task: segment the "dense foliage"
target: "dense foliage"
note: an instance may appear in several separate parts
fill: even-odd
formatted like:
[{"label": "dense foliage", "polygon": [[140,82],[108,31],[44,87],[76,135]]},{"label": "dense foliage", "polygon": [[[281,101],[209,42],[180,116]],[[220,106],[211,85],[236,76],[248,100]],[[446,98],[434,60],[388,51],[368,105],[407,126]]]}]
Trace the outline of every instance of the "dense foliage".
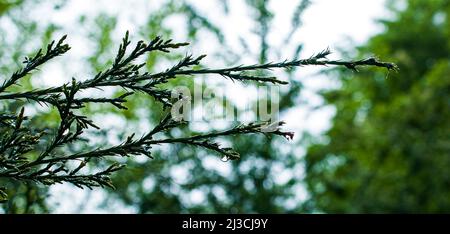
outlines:
[{"label": "dense foliage", "polygon": [[309,147],[306,158],[307,180],[311,198],[306,208],[327,212],[381,212],[385,213],[422,212],[448,212],[450,207],[450,110],[450,27],[448,19],[450,15],[450,2],[445,0],[431,1],[409,0],[405,6],[393,0],[390,5],[393,18],[381,21],[385,28],[384,32],[371,38],[369,42],[357,50],[362,55],[374,53],[382,57],[388,57],[398,64],[401,72],[389,75],[369,70],[356,74],[350,74],[342,70],[336,74],[341,84],[338,89],[324,91],[323,95],[328,105],[333,105],[336,109],[336,114],[332,121],[332,127],[323,137],[315,139],[314,144]]}]

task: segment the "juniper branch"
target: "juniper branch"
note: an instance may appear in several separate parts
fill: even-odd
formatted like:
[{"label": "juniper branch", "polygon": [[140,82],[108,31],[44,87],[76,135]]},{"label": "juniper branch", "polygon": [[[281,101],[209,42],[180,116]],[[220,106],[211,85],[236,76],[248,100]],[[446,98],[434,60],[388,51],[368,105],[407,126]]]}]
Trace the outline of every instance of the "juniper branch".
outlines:
[{"label": "juniper branch", "polygon": [[58,42],[55,47],[55,41],[52,41],[47,47],[46,53],[44,55],[41,48],[32,58],[25,57],[25,60],[22,62],[26,64],[25,67],[16,72],[0,86],[0,93],[4,91],[4,90],[12,85],[21,78],[22,78],[41,65],[47,62],[53,58],[61,55],[67,52],[70,48],[69,44],[64,44],[64,42],[67,37],[65,34]]},{"label": "juniper branch", "polygon": [[[165,109],[171,105],[171,90],[159,86],[173,79],[184,77],[193,77],[198,75],[211,74],[242,82],[249,81],[284,85],[288,83],[270,76],[254,75],[255,71],[308,66],[341,66],[354,70],[360,67],[369,66],[384,68],[388,70],[398,70],[394,64],[383,62],[373,58],[352,61],[330,60],[326,57],[331,53],[328,49],[306,59],[299,59],[250,65],[242,65],[216,69],[200,66],[205,55],[197,56],[187,55],[171,67],[157,73],[141,72],[146,64],[132,64],[136,59],[146,54],[154,52],[170,53],[174,49],[189,45],[186,43],[177,43],[157,37],[147,43],[140,40],[129,53],[128,48],[131,43],[127,32],[120,45],[111,67],[98,73],[92,78],[80,81],[73,78],[71,82],[61,86],[17,92],[7,91],[10,87],[37,68],[55,57],[65,53],[71,48],[64,42],[66,35],[57,42],[52,41],[44,54],[40,49],[33,57],[24,59],[25,66],[17,71],[0,86],[0,99],[7,104],[11,101],[23,99],[56,108],[59,114],[59,125],[52,133],[45,133],[28,124],[23,108],[17,113],[0,113],[0,130],[4,133],[0,137],[0,177],[12,178],[21,181],[34,181],[46,185],[67,182],[79,187],[113,187],[108,175],[124,167],[122,165],[114,164],[95,173],[90,172],[86,167],[91,159],[102,159],[106,157],[126,157],[134,155],[145,155],[152,159],[153,147],[163,144],[182,144],[211,150],[228,159],[234,160],[240,157],[239,153],[231,148],[222,146],[215,141],[217,138],[251,134],[279,135],[289,140],[294,136],[292,132],[284,132],[280,128],[285,122],[269,123],[253,123],[236,126],[230,129],[181,137],[157,137],[160,134],[182,126],[185,122],[176,120],[169,113],[150,131],[136,140],[134,133],[120,144],[104,147],[92,146],[88,149],[70,154],[63,149],[71,144],[77,144],[86,129],[100,129],[88,117],[76,113],[77,110],[84,108],[86,103],[108,103],[120,109],[126,109],[125,103],[127,97],[137,92],[142,92],[154,98],[156,102],[164,103]],[[103,87],[115,87],[124,89],[128,92],[115,98],[101,96],[77,98],[80,91],[90,89],[99,89]],[[0,187],[0,199],[5,197],[5,189]],[[37,145],[44,142],[45,146],[42,150]],[[30,152],[38,156],[35,158],[28,156]]]}]

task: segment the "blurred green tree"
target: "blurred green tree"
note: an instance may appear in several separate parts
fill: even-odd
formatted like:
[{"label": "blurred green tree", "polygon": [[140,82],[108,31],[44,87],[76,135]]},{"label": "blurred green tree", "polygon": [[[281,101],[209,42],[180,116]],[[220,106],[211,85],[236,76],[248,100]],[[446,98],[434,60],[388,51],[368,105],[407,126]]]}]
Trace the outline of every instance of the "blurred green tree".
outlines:
[{"label": "blurred green tree", "polygon": [[[243,156],[239,161],[228,162],[221,165],[225,170],[210,167],[207,162],[218,158],[203,150],[176,145],[152,152],[155,159],[151,160],[139,158],[118,159],[122,163],[126,163],[128,168],[115,174],[112,179],[118,190],[109,190],[104,206],[120,201],[134,208],[140,213],[217,212],[223,213],[234,212],[282,213],[297,211],[297,206],[287,205],[287,201],[293,199],[301,182],[291,174],[285,182],[274,182],[274,175],[283,171],[291,173],[300,168],[299,155],[295,155],[292,147],[287,146],[280,150],[280,142],[276,139],[255,136],[251,138],[239,137],[230,140],[229,144],[235,146]],[[211,33],[223,47],[216,56],[230,64],[237,64],[242,58],[242,54],[252,57],[260,64],[278,58],[273,52],[278,49],[268,43],[268,36],[271,31],[273,14],[270,10],[269,1],[256,1],[250,0],[246,2],[252,12],[256,27],[255,32],[259,39],[260,45],[257,52],[249,52],[244,39],[240,40],[244,49],[243,53],[229,50],[220,27],[197,11],[195,7],[184,1],[167,1],[156,10],[148,14],[148,22],[139,29],[140,38],[150,39],[158,35],[169,38],[175,33],[168,27],[162,28],[167,19],[173,16],[183,16],[188,40],[194,43],[206,33]],[[1,45],[14,45],[0,47],[3,54],[14,55],[14,59],[3,58],[10,63],[2,63],[2,74],[9,74],[21,61],[21,49],[34,34],[44,35],[44,38],[34,38],[35,45],[47,43],[54,33],[62,31],[60,25],[52,24],[48,25],[38,24],[31,18],[26,16],[26,10],[30,5],[19,7],[14,13],[8,14],[15,8],[8,2],[3,12],[11,18],[20,33],[14,42],[8,41]],[[79,21],[80,25],[91,25],[84,28],[95,45],[84,69],[94,74],[110,66],[116,49],[111,38],[118,21],[115,16],[102,13],[94,17],[82,16]],[[120,139],[132,132],[140,133],[141,125],[156,125],[161,115],[161,106],[144,95],[136,95],[128,98],[127,111],[120,113],[125,119],[127,130],[119,132],[102,132],[104,144],[109,144],[111,139]],[[52,209],[45,202],[47,187],[32,184],[24,185],[7,180],[0,182],[8,187],[9,199],[8,203],[1,206],[4,212],[18,213],[45,212]],[[286,73],[291,83],[290,88],[282,90],[280,111],[285,111],[292,107],[299,96],[302,84],[294,79],[294,68]],[[107,105],[95,105],[87,104],[81,114],[102,118],[106,116],[119,115],[119,111]],[[153,72],[160,63],[177,61],[183,57],[184,53],[172,53],[166,56],[149,55],[146,59],[148,71]],[[284,47],[290,40],[301,24],[301,14],[311,2],[306,0],[300,0],[292,20],[292,29],[286,37]],[[54,110],[32,118],[32,124],[44,121],[48,123],[57,122],[58,113]],[[181,79],[168,85],[172,86],[183,85],[193,88],[194,82],[190,79]],[[168,133],[168,136],[179,136],[181,132],[187,134],[196,134],[193,129],[178,129]],[[190,197],[194,192],[204,198],[199,202],[192,202]],[[289,57],[298,58],[303,45],[296,45],[297,49]],[[21,88],[34,88],[28,78]],[[56,12],[64,8],[64,4],[54,3]],[[226,13],[228,8],[226,1],[216,1],[222,5]],[[12,105],[5,107],[15,111],[18,106]],[[30,1],[23,4],[39,4],[39,1]],[[184,179],[179,181],[180,175],[186,175]],[[215,127],[210,124],[207,129]],[[11,67],[11,62],[17,63]]]},{"label": "blurred green tree", "polygon": [[[40,2],[32,0],[28,1],[18,0],[0,0],[0,21],[8,23],[0,25],[0,74],[3,75],[11,74],[15,68],[21,65],[24,47],[34,46],[35,43],[48,43],[52,34],[56,29],[54,25],[42,25],[38,26],[37,22],[31,16],[26,13],[26,9],[36,6]],[[9,188],[8,195],[13,198],[0,205],[0,211],[8,213],[41,213],[48,212],[46,201],[48,188],[43,186],[39,186],[33,183],[22,183],[4,178],[0,178],[0,187],[5,187]],[[0,111],[15,111],[21,103],[11,103],[8,105],[1,104]],[[32,88],[33,86],[28,76],[21,82],[22,88]],[[45,116],[37,116],[32,121],[36,123],[49,119]],[[42,37],[32,37],[36,34],[42,35]]]},{"label": "blurred green tree", "polygon": [[[251,172],[245,181],[238,179],[248,173],[243,171],[240,176],[222,175],[216,171],[204,168],[200,159],[192,160],[192,155],[201,154],[198,150],[184,150],[181,156],[180,146],[170,150],[179,154],[172,161],[167,159],[156,161],[147,162],[143,164],[130,159],[128,163],[131,169],[128,173],[119,174],[115,180],[121,186],[120,181],[126,181],[123,188],[110,193],[121,195],[120,190],[124,190],[128,196],[132,195],[132,202],[125,203],[139,207],[140,212],[231,212],[284,212],[279,198],[284,199],[286,194],[292,195],[292,190],[287,190],[282,186],[275,186],[269,173],[273,164],[278,159],[281,163],[281,155],[276,160],[274,152],[267,152],[271,147],[271,139],[260,138],[266,147],[253,152],[247,147],[258,146],[262,143],[239,138],[234,141],[244,146],[248,154],[252,153],[251,161],[257,160],[260,154],[264,154],[264,161],[261,168],[256,168],[254,163],[248,162]],[[198,32],[204,30],[212,32],[221,44],[224,44],[224,37],[221,31],[206,18],[197,12],[194,7],[184,2],[169,1],[149,16],[148,24],[141,29],[142,35],[146,38],[151,38],[159,34],[169,37],[172,31],[160,27],[167,17],[177,14],[185,15],[187,19],[188,38],[195,42]],[[129,193],[130,187],[135,188],[137,184],[144,185],[143,181],[155,178],[158,184],[154,187],[169,191],[174,185],[173,180],[167,176],[173,168],[181,166],[184,160],[189,160],[188,164],[194,162],[196,171],[211,171],[200,178],[189,182],[182,186],[186,191],[197,190],[199,186],[213,204],[186,208],[182,195],[162,194],[158,193],[158,189],[143,189],[143,194],[135,194]],[[104,58],[111,57],[113,49],[111,34],[116,26],[116,19],[101,13],[92,23],[85,17],[80,18],[80,24],[89,23],[94,25],[89,35],[94,42],[99,43],[88,60],[94,71],[103,70],[108,63],[103,63]],[[22,185],[17,184],[17,193],[13,190],[8,191],[11,198],[4,207],[5,211],[14,213],[45,212],[47,208],[43,201],[37,207],[34,201],[28,197],[23,197],[22,194],[32,194],[35,199],[45,197],[46,188],[39,187],[41,194],[26,192],[21,189]],[[266,37],[269,31],[269,26],[272,16],[268,8],[268,2],[248,1],[249,6],[254,10],[255,19],[260,25],[257,34],[261,39],[261,51],[258,55],[258,61],[262,63],[266,62],[269,48]],[[136,108],[143,105],[147,107],[145,111],[153,124],[157,122],[159,106],[149,106],[146,97],[131,97],[126,115],[128,124],[138,126],[142,120],[150,121],[142,115],[142,109]],[[26,39],[37,30],[37,23],[25,16],[22,20],[23,10],[10,15],[15,21],[16,26],[28,34],[22,36]],[[223,201],[214,201],[218,191],[230,190],[230,185],[238,196],[232,196],[231,201],[238,206],[234,207]],[[88,114],[117,113],[115,109],[105,106],[98,107],[88,104],[83,113]],[[300,22],[300,15],[310,1],[301,1],[293,19],[293,28],[290,36],[294,33]],[[35,122],[43,119],[48,122],[55,122],[58,117],[56,112],[52,111],[32,119]],[[47,43],[50,37],[61,28],[55,25],[48,25],[45,31],[43,43]],[[145,204],[136,203],[137,200],[146,200],[149,193],[156,201],[156,207],[147,208]],[[159,58],[150,55],[147,62],[147,68],[151,71]],[[299,83],[293,80],[293,87],[287,92],[292,96],[298,96]],[[280,109],[285,109],[286,104],[293,105],[291,97],[284,97],[284,105]],[[233,60],[228,52],[220,55],[225,60]],[[169,56],[169,60],[180,59],[184,54]],[[3,73],[7,74],[12,66],[5,64]],[[20,51],[15,46],[17,58],[12,61],[19,61]],[[297,48],[294,58],[298,58],[301,47]],[[141,166],[146,174],[136,173]],[[175,198],[165,203],[165,198],[174,196]],[[55,11],[63,8],[55,3]],[[16,46],[22,46],[27,43],[23,40]],[[254,194],[260,194],[261,199],[255,199]],[[131,174],[132,178],[124,177],[124,174]],[[8,187],[12,187],[10,181],[6,181]],[[223,180],[227,182],[222,189]],[[223,2],[224,10],[228,7]],[[24,22],[31,24],[24,27]],[[259,177],[254,182],[256,173]],[[128,201],[126,196],[120,198]],[[29,208],[32,204],[36,209]],[[31,82],[26,87],[31,88]],[[288,161],[292,166],[293,160]],[[135,169],[133,163],[138,164]],[[156,168],[148,170],[150,166]],[[27,9],[28,5],[20,10]],[[238,166],[233,166],[234,171]]]},{"label": "blurred green tree", "polygon": [[[299,158],[295,155],[293,146],[285,145],[283,150],[278,149],[281,142],[274,138],[268,138],[264,136],[256,136],[249,138],[237,137],[230,139],[230,144],[240,148],[243,157],[236,161],[231,161],[219,165],[223,170],[207,163],[215,159],[207,152],[201,149],[174,147],[163,153],[150,162],[142,163],[131,158],[127,164],[132,169],[117,173],[113,179],[117,183],[116,190],[110,191],[111,195],[109,201],[104,203],[104,207],[108,207],[118,199],[135,208],[140,213],[283,213],[296,211],[297,206],[288,206],[286,201],[295,200],[301,181],[293,175],[295,170],[299,169]],[[269,56],[274,57],[274,52],[278,50],[274,45],[270,45],[267,38],[272,28],[273,14],[269,8],[270,1],[256,1],[250,0],[246,1],[255,29],[255,33],[259,41],[258,51],[249,52],[247,45],[243,44],[244,51],[240,54],[246,54],[246,59],[252,58],[261,63],[267,62]],[[280,91],[280,108],[281,114],[293,106],[300,95],[301,82],[294,79],[296,68],[285,72],[290,83],[289,88]],[[311,2],[303,0],[298,2],[297,8],[292,18],[290,34],[286,36],[285,47],[290,43],[297,48],[291,56],[297,58],[301,52],[302,45],[291,41],[292,34],[296,33],[301,25],[301,15]],[[192,16],[201,17],[199,24],[195,27],[188,26],[191,36],[201,28],[214,29],[219,28],[206,18],[195,12],[194,7],[183,7],[181,12],[187,15],[192,23]],[[226,51],[218,55],[224,60],[236,63],[245,58],[234,56],[240,52],[230,53]],[[281,170],[288,173],[286,181],[278,182],[273,180]],[[208,30],[214,33],[221,44],[227,43],[222,38],[219,30]],[[200,201],[194,202],[190,200],[191,193],[201,197]],[[180,170],[186,176],[180,182]]]},{"label": "blurred green tree", "polygon": [[393,15],[390,19],[380,21],[386,27],[384,32],[371,38],[366,45],[359,48],[358,53],[362,56],[372,52],[381,57],[390,57],[401,68],[399,73],[387,75],[374,70],[369,70],[355,74],[340,70],[336,74],[340,83],[339,88],[324,91],[323,96],[327,105],[335,106],[336,114],[332,120],[332,127],[323,136],[311,139],[306,158],[306,176],[310,197],[304,208],[310,211],[337,213],[379,213],[450,212],[450,57],[450,0],[427,1],[417,0],[408,1],[389,1],[388,5]]}]

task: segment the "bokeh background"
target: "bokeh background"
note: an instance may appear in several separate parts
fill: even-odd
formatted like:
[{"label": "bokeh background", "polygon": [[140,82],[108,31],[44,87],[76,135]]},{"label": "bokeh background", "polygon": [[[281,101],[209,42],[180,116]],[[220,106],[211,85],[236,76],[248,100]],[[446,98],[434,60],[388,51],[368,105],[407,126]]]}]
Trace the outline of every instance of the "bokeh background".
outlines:
[{"label": "bokeh background", "polygon": [[[66,55],[47,64],[38,72],[21,82],[20,90],[64,84],[73,77],[83,81],[109,65],[126,30],[134,40],[149,40],[157,35],[191,43],[191,47],[169,55],[153,54],[146,58],[148,71],[159,71],[187,53],[208,54],[204,65],[212,67],[259,63],[310,56],[329,47],[335,52],[331,58],[357,59],[374,55],[384,60],[397,63],[401,71],[395,73],[369,68],[356,73],[342,69],[304,67],[272,73],[291,83],[280,88],[280,116],[288,123],[285,128],[297,133],[293,142],[261,136],[243,136],[228,140],[243,155],[239,161],[223,162],[215,155],[203,150],[180,146],[155,148],[154,160],[141,157],[122,159],[129,166],[112,177],[117,190],[107,189],[82,190],[66,184],[48,187],[34,184],[22,184],[0,178],[0,185],[7,187],[11,200],[0,205],[1,213],[347,213],[444,213],[450,211],[450,29],[449,21],[450,0],[340,0],[233,0],[181,1],[169,0],[90,1],[84,0],[55,1],[45,0],[0,0],[0,77],[7,77],[20,66],[22,59],[53,39],[68,34],[72,50]],[[128,111],[119,111],[107,105],[88,105],[84,112],[103,128],[103,135],[90,137],[93,144],[115,144],[132,132],[143,133],[159,120],[161,107],[148,97],[137,95],[127,101]],[[209,88],[222,90],[238,109],[254,105],[256,85],[235,83],[205,76],[198,80],[178,81],[170,85],[194,86],[194,82],[201,82]],[[32,123],[53,127],[58,118],[57,111],[28,102],[26,115],[32,115]],[[214,122],[196,121],[183,131],[193,133],[216,128]],[[0,110],[17,108],[17,104],[7,105],[2,102]],[[180,130],[169,133],[179,135]]]}]

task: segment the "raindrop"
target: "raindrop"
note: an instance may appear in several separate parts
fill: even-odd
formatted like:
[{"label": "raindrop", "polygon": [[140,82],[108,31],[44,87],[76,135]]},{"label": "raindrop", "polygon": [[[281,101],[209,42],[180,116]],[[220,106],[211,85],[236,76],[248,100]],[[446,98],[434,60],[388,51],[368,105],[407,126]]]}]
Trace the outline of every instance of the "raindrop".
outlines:
[{"label": "raindrop", "polygon": [[230,158],[227,156],[223,156],[221,159],[222,162],[228,162]]},{"label": "raindrop", "polygon": [[68,134],[70,130],[68,129],[64,130],[64,131],[62,135],[63,137],[66,136],[68,135],[66,134]]}]

